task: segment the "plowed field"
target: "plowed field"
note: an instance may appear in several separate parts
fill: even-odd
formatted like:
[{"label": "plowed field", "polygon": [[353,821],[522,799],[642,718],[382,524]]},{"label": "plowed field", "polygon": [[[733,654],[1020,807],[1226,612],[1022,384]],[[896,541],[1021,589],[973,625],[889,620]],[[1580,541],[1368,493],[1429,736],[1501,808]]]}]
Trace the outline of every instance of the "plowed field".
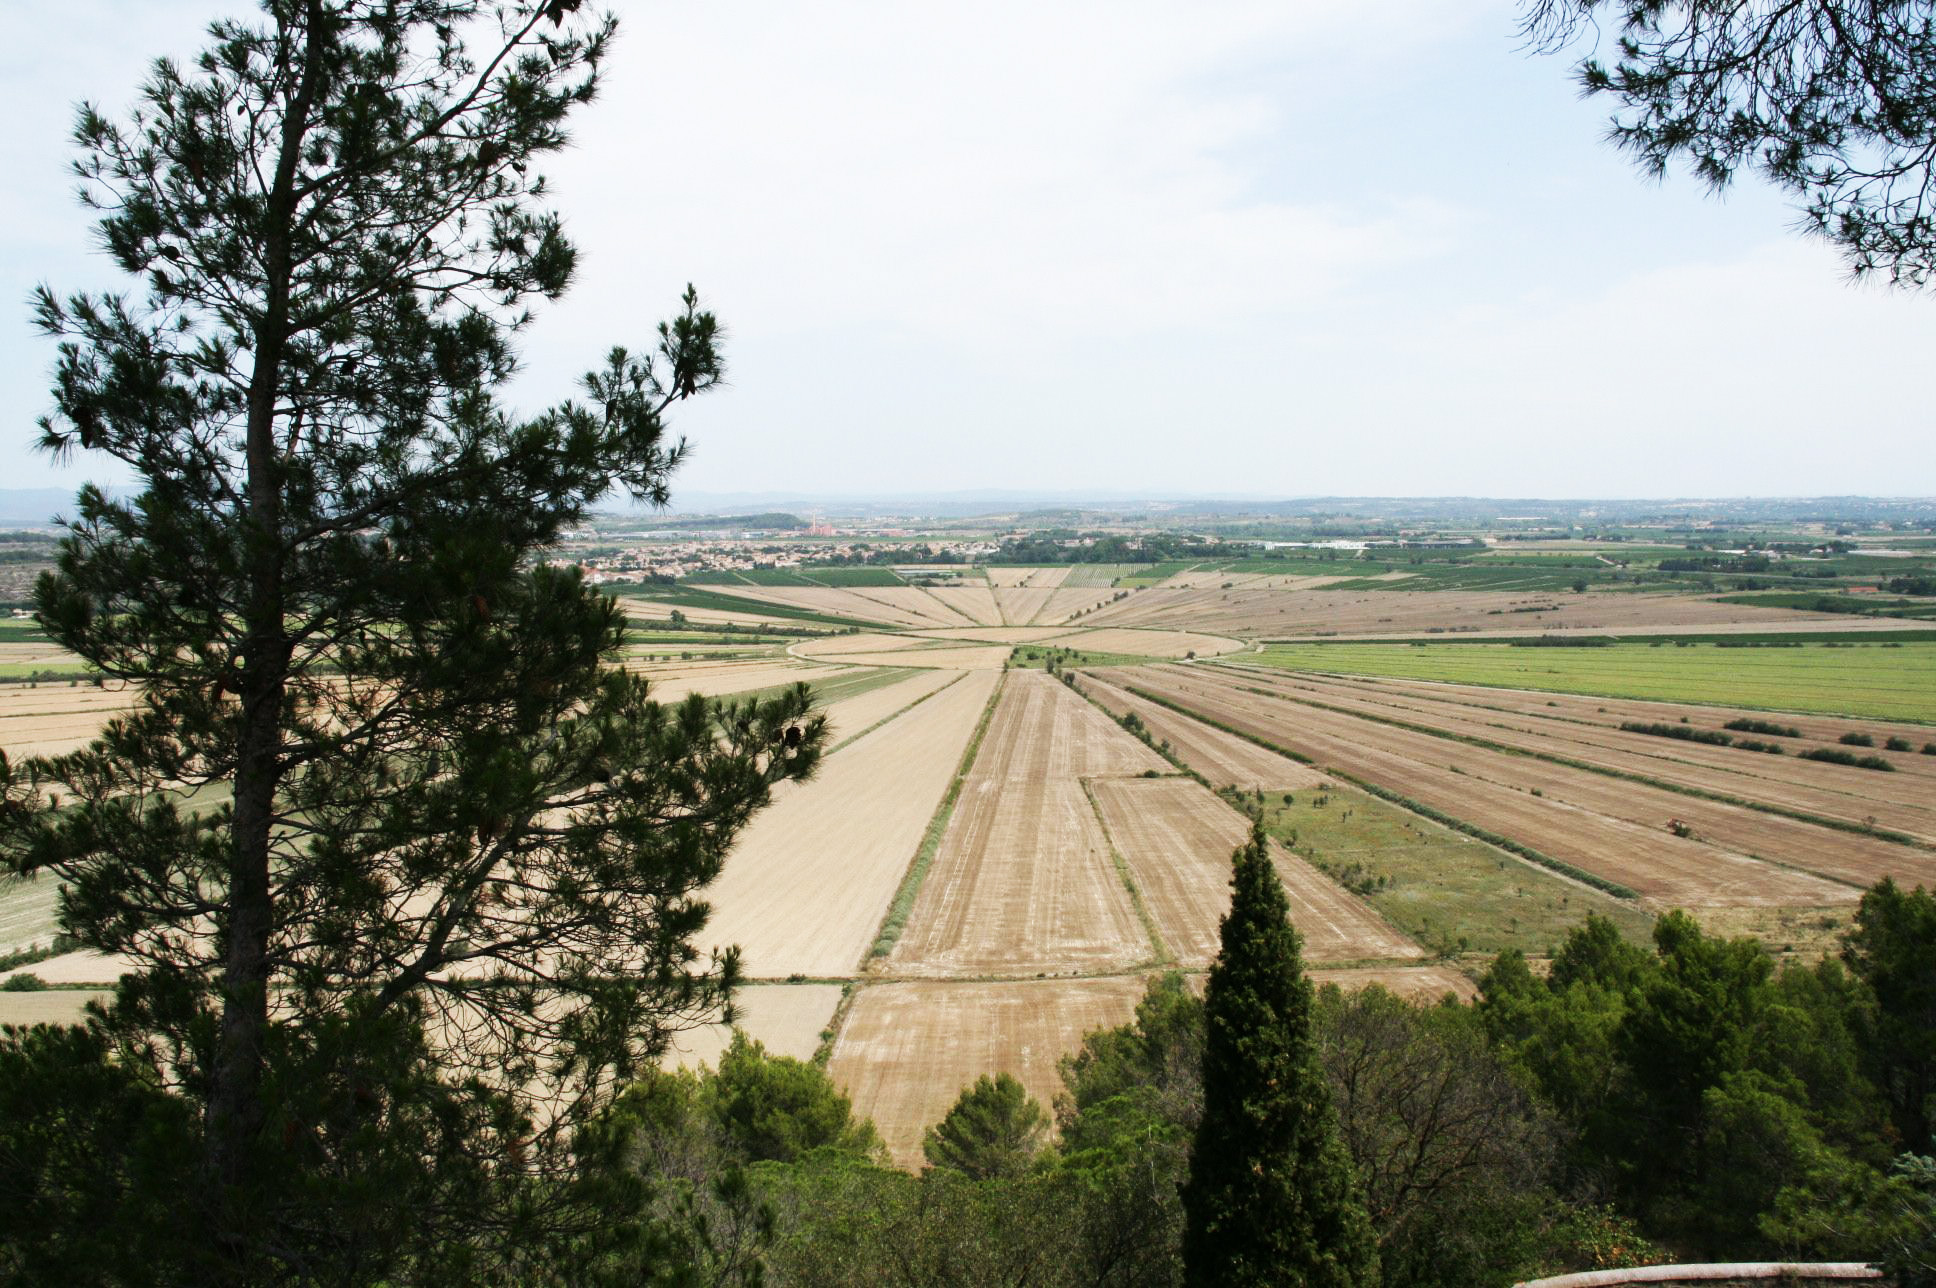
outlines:
[{"label": "plowed field", "polygon": [[[1615,726],[1556,719],[1549,715],[1490,710],[1446,697],[1353,681],[1306,675],[1283,677],[1245,671],[1259,687],[1386,719],[1396,719],[1543,755],[1560,756],[1606,768],[1862,825],[1868,821],[1936,842],[1936,785],[1926,770],[1909,791],[1903,773],[1915,775],[1921,760],[1936,763],[1936,757],[1898,756],[1903,772],[1886,776],[1874,771],[1624,731]],[[1732,713],[1708,711],[1694,728],[1718,729]],[[1798,751],[1814,744],[1805,739],[1781,741]]]},{"label": "plowed field", "polygon": [[922,1134],[945,1115],[964,1087],[982,1075],[1006,1072],[1016,1077],[1047,1110],[1062,1087],[1056,1067],[1059,1057],[1076,1049],[1087,1032],[1128,1022],[1146,984],[1141,977],[984,983],[924,982],[884,983],[863,988],[848,1011],[828,1071],[853,1100],[856,1114],[873,1118],[897,1165],[920,1167]]},{"label": "plowed field", "polygon": [[1079,779],[1167,770],[1167,764],[1066,688],[1042,672],[1012,672],[906,928],[887,966],[893,974],[931,976],[1064,974],[1125,969],[1150,960],[1152,951],[1112,861],[1108,846]]},{"label": "plowed field", "polygon": [[[1633,890],[1661,906],[1824,905],[1854,901],[1858,884],[1840,884],[1750,857],[1739,845],[1782,845],[1819,869],[1857,864],[1844,849],[1826,858],[1822,846],[1843,840],[1842,834],[1519,757],[1385,726],[1246,691],[1247,677],[1168,667],[1126,669],[1123,682],[1143,687],[1228,725],[1308,755],[1317,762],[1385,787]],[[1733,844],[1669,835],[1666,820],[1699,814],[1695,827],[1727,831]]]},{"label": "plowed field", "polygon": [[[835,984],[804,984],[796,985],[753,985],[740,990],[734,998],[739,1014],[738,1027],[772,1053],[806,1061],[813,1056],[839,1002],[842,986]],[[724,1025],[711,1025],[676,1034],[664,1064],[697,1069],[702,1063],[716,1068],[721,1054],[731,1042],[732,1029]]]},{"label": "plowed field", "polygon": [[1086,672],[1080,682],[1085,692],[1114,714],[1135,714],[1157,742],[1169,741],[1176,756],[1218,788],[1234,786],[1245,789],[1292,790],[1316,784],[1324,777],[1315,769],[1279,755],[1242,738],[1188,718],[1109,683],[1111,672]]},{"label": "plowed field", "polygon": [[795,973],[824,977],[852,974],[870,943],[999,676],[978,671],[825,760],[816,779],[777,792],[774,804],[754,817],[728,859],[722,877],[706,892],[716,911],[704,934],[707,943],[741,945],[748,975],[773,978]]},{"label": "plowed field", "polygon": [[[1166,946],[1183,969],[1205,969],[1218,953],[1220,920],[1229,907],[1232,852],[1246,840],[1248,828],[1242,817],[1223,801],[1189,779],[1097,779],[1091,786],[1115,847],[1128,864]],[[1291,920],[1304,937],[1304,954],[1312,962],[1422,956],[1421,950],[1377,915],[1369,906],[1299,859],[1279,852],[1276,864],[1291,904]]]}]

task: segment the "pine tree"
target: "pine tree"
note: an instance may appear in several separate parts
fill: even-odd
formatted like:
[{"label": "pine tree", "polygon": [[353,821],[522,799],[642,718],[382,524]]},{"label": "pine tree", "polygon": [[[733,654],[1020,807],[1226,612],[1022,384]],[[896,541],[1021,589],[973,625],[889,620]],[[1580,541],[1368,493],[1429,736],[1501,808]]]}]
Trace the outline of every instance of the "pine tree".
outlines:
[{"label": "pine tree", "polygon": [[1221,951],[1210,972],[1205,1000],[1204,1105],[1184,1194],[1186,1279],[1196,1285],[1373,1285],[1378,1279],[1376,1248],[1317,1057],[1312,1028],[1313,991],[1302,970],[1301,948],[1260,822],[1254,822],[1250,841],[1236,852],[1232,905],[1221,925]]},{"label": "pine tree", "polygon": [[661,504],[684,447],[668,438],[667,409],[719,382],[718,327],[690,290],[650,354],[615,349],[578,398],[526,416],[499,404],[530,304],[562,293],[576,262],[533,163],[564,145],[566,115],[592,98],[615,22],[567,0],[265,0],[257,21],[214,23],[209,50],[190,66],[158,62],[127,122],[81,108],[76,169],[112,260],[139,283],[128,296],[37,294],[37,322],[60,343],[45,449],[106,455],[140,480],[131,500],[84,489],[54,572],[35,591],[49,635],[137,697],[136,709],[83,751],[1,768],[0,858],[17,871],[62,881],[61,928],[85,946],[133,960],[103,1024],[122,1062],[195,1108],[201,1161],[180,1223],[207,1236],[197,1280],[496,1278],[465,1261],[467,1247],[538,1247],[568,1227],[572,1136],[681,1026],[718,1017],[738,973],[733,954],[702,963],[692,943],[709,910],[696,896],[774,783],[811,772],[823,733],[803,688],[765,702],[656,704],[642,679],[613,666],[625,613],[546,553],[615,487]]},{"label": "pine tree", "polygon": [[993,1076],[983,1075],[973,1084],[965,1088],[947,1115],[927,1132],[923,1142],[923,1154],[931,1166],[952,1169],[978,1181],[1024,1174],[1047,1137],[1048,1115],[1018,1080],[1006,1072]]}]

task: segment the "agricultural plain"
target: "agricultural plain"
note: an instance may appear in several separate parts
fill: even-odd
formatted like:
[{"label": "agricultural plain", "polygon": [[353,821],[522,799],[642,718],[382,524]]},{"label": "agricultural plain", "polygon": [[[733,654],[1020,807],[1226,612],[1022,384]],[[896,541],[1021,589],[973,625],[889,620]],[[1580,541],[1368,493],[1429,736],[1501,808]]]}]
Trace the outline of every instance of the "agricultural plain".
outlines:
[{"label": "agricultural plain", "polygon": [[[1659,910],[1687,907],[1716,930],[1760,935],[1776,951],[1815,946],[1879,876],[1936,884],[1936,734],[1936,635],[1909,623],[1690,593],[1566,588],[1588,555],[1503,552],[1460,568],[1372,566],[1345,558],[973,567],[956,564],[740,570],[626,598],[627,610],[654,628],[635,632],[626,665],[651,677],[657,696],[756,694],[809,682],[830,721],[829,752],[814,780],[786,786],[745,831],[706,897],[715,909],[701,946],[740,952],[749,978],[739,1024],[778,1053],[822,1059],[904,1165],[919,1165],[921,1135],[981,1073],[1013,1072],[1046,1106],[1059,1089],[1055,1065],[1092,1028],[1126,1021],[1150,974],[1181,969],[1198,984],[1217,951],[1232,850],[1262,821],[1317,984],[1379,985],[1420,1002],[1470,995],[1489,954],[1511,947],[1539,956],[1590,912],[1640,939]],[[129,701],[128,693],[62,682],[0,687],[0,742],[13,757],[77,747]],[[48,993],[0,994],[0,1018],[69,1015],[118,969],[112,960],[76,952],[24,965],[56,987]],[[0,951],[47,945],[55,925],[52,883],[0,891]],[[720,1025],[679,1036],[670,1063],[716,1062],[731,1033]],[[1584,634],[1638,641],[1554,647],[1547,640]],[[19,640],[21,665],[46,663],[45,643]]]}]

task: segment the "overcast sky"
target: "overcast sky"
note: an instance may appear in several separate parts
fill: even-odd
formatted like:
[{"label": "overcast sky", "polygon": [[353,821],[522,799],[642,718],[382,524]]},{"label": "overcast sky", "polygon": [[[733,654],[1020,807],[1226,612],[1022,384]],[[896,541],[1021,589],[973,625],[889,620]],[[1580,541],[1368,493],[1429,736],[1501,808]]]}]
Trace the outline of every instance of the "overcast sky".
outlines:
[{"label": "overcast sky", "polygon": [[[981,488],[1126,490],[1159,494],[1605,496],[1936,494],[1931,378],[1936,299],[1849,285],[1833,252],[1794,233],[1794,211],[1752,180],[1718,200],[1682,174],[1651,184],[1601,141],[1606,107],[1577,98],[1568,61],[1518,49],[1511,3],[1408,0],[1231,2],[694,3],[627,3],[603,96],[578,119],[575,150],[549,167],[584,269],[576,288],[528,331],[518,405],[554,402],[613,343],[645,344],[688,280],[728,327],[729,386],[681,412],[695,453],[678,482],[693,491],[891,492]],[[57,35],[0,49],[5,189],[0,191],[1,486],[73,486],[100,465],[59,467],[29,448],[54,352],[25,322],[28,289],[115,286],[65,174],[73,102],[125,109],[151,57],[192,52],[223,0],[62,0]]]}]

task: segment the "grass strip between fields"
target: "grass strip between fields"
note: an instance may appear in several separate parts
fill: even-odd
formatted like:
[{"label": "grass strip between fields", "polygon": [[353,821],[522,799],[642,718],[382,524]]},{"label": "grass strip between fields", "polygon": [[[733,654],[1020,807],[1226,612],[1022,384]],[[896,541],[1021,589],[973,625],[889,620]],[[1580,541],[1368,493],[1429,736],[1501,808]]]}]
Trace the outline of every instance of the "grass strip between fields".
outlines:
[{"label": "grass strip between fields", "polygon": [[1640,897],[1636,891],[1565,862],[1512,839],[1470,823],[1406,796],[1331,766],[1321,766],[1312,758],[1248,732],[1222,723],[1175,702],[1132,685],[1124,685],[1132,693],[1303,764],[1321,768],[1327,773],[1347,781],[1380,798],[1565,876],[1622,899],[1636,900]]},{"label": "grass strip between fields", "polygon": [[1139,740],[1177,769],[1183,775],[1190,778],[1208,790],[1215,790],[1205,776],[1182,759],[1165,739],[1159,744],[1147,728],[1139,725],[1133,728],[1126,722],[1126,718],[1118,716],[1093,696],[1076,684],[1070,683],[1067,687],[1091,703],[1099,711],[1114,723]]},{"label": "grass strip between fields", "polygon": [[1080,778],[1079,782],[1105,839],[1112,860],[1122,884],[1130,897],[1134,910],[1144,929],[1154,953],[1153,966],[1173,965],[1176,959],[1167,946],[1125,859],[1116,845],[1099,802],[1094,793],[1089,778]]},{"label": "grass strip between fields", "polygon": [[951,781],[936,809],[889,908],[876,939],[868,955],[870,959],[886,957],[897,942],[912,912],[915,900],[936,855],[966,778],[972,768],[987,728],[1006,685],[1005,674],[998,681],[971,736]]},{"label": "grass strip between fields", "polygon": [[1768,802],[1760,802],[1563,756],[1498,743],[1473,735],[1456,733],[1385,716],[1376,715],[1245,685],[1244,691],[1397,728],[1505,754],[1533,759],[1713,802],[1748,809],[1838,831],[1872,837],[1918,850],[1936,848],[1909,834],[1800,810]]}]

